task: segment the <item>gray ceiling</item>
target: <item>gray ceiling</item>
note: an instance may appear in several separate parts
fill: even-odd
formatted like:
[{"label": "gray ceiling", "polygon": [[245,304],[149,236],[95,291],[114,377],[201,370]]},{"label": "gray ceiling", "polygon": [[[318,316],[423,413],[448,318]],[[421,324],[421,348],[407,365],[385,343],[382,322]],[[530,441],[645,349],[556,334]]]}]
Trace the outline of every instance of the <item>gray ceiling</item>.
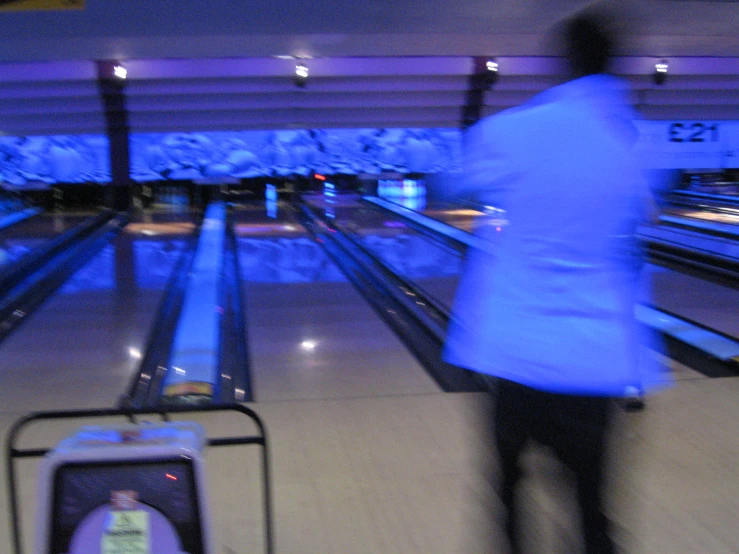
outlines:
[{"label": "gray ceiling", "polygon": [[[23,61],[65,59],[144,58],[261,57],[287,54],[318,57],[354,56],[481,55],[518,56],[551,54],[546,39],[548,29],[559,19],[590,2],[577,0],[284,0],[88,0],[84,11],[0,13],[0,61]],[[739,3],[726,1],[718,2],[670,0],[612,0],[607,4],[618,7],[627,39],[624,54],[646,56],[739,56]]]}]

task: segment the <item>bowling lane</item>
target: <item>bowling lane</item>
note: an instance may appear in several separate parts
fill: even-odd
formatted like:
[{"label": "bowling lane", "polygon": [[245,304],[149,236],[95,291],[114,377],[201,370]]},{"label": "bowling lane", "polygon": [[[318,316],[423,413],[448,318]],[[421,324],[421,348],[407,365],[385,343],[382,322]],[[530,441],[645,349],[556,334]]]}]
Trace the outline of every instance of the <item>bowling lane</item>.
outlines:
[{"label": "bowling lane", "polygon": [[697,277],[655,265],[645,264],[643,278],[646,284],[644,288],[646,301],[646,294],[651,299],[651,303],[658,308],[675,314],[709,328],[739,339],[739,290],[706,281]]},{"label": "bowling lane", "polygon": [[30,252],[35,248],[80,224],[87,219],[94,216],[93,212],[87,213],[44,213],[18,222],[10,226],[0,230],[0,271]]},{"label": "bowling lane", "polygon": [[336,202],[317,195],[304,197],[305,201],[317,215],[325,217],[327,213],[333,222],[340,230],[354,238],[395,273],[426,293],[447,309],[451,307],[463,264],[463,256],[440,240],[436,240],[411,228],[403,218],[391,212],[362,201],[357,197],[347,196]]},{"label": "bowling lane", "polygon": [[0,411],[9,412],[47,409],[111,407],[124,392],[136,368],[171,272],[195,227],[190,214],[149,215],[132,220],[118,236],[78,271],[15,332],[0,344]]},{"label": "bowling lane", "polygon": [[699,207],[691,208],[680,206],[666,206],[661,210],[665,214],[690,219],[698,220],[718,224],[725,226],[734,233],[739,233],[739,209],[734,207],[729,207],[719,210],[714,209],[710,210],[700,209]]},{"label": "bowling lane", "polygon": [[[656,226],[648,226],[645,230],[646,235],[652,235],[651,230],[662,230],[667,231],[675,224],[696,225],[694,232],[697,248],[701,248],[700,243],[701,239],[711,232],[718,233],[728,236],[739,236],[739,208],[728,206],[720,208],[709,206],[702,206],[698,203],[691,207],[675,205],[666,205],[661,208],[662,225]],[[426,199],[425,196],[405,198],[384,198],[385,201],[392,202],[437,221],[467,232],[473,232],[477,226],[485,224],[486,216],[495,215],[495,208],[472,202],[456,202]],[[691,247],[693,242],[689,235],[683,234],[682,238],[676,237],[673,241],[683,241],[687,247]]]},{"label": "bowling lane", "polygon": [[348,281],[319,245],[296,220],[292,211],[281,205],[270,210],[271,218],[262,204],[240,208],[233,217],[244,287],[248,343],[255,397],[258,402],[317,399],[364,398],[382,395],[411,395],[437,393],[441,390],[399,340]]},{"label": "bowling lane", "polygon": [[474,231],[476,224],[480,224],[487,214],[485,207],[471,203],[428,199],[424,196],[404,198],[394,198],[384,197],[383,200],[397,204],[432,219],[470,233]]},{"label": "bowling lane", "polygon": [[[334,220],[341,229],[356,236],[393,270],[428,292],[430,296],[450,310],[462,265],[462,256],[451,249],[440,246],[434,241],[407,227],[402,218],[365,202],[357,201],[350,205],[334,208],[335,213]],[[643,275],[644,285],[643,301],[648,302],[659,308],[739,339],[739,290],[723,286],[689,275],[651,264],[645,264]],[[315,199],[314,204],[318,211],[321,200]],[[476,226],[485,220],[477,219]]]},{"label": "bowling lane", "polygon": [[461,204],[455,204],[448,202],[435,201],[423,203],[415,210],[423,215],[452,226],[467,232],[473,232],[476,224],[480,224],[486,215],[486,211],[469,205]]}]

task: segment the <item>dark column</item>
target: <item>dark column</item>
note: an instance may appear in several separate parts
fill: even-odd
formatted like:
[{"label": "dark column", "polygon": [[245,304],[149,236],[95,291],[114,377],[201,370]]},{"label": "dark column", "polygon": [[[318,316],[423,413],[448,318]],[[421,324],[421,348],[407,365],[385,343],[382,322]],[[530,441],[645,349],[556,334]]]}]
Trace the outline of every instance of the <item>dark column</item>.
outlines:
[{"label": "dark column", "polygon": [[132,335],[133,331],[140,323],[137,319],[139,305],[142,300],[136,283],[135,240],[133,233],[121,233],[114,243],[115,253],[115,285],[113,319],[111,343],[116,344],[119,352],[124,352],[134,343]]},{"label": "dark column", "polygon": [[119,240],[115,241],[115,264],[116,290],[122,293],[125,298],[135,293],[137,289],[136,280],[136,274],[134,246],[134,240],[133,235],[124,233]]},{"label": "dark column", "polygon": [[490,80],[487,69],[486,64],[490,58],[486,57],[474,57],[473,73],[469,77],[465,104],[462,109],[462,128],[465,129],[473,125],[481,118],[484,101],[485,92],[490,86]]},{"label": "dark column", "polygon": [[112,182],[106,197],[106,205],[114,209],[124,211],[130,209],[132,190],[130,175],[129,129],[125,90],[126,80],[115,76],[114,69],[118,62],[106,60],[97,61],[98,84],[106,121],[107,134],[109,139]]}]

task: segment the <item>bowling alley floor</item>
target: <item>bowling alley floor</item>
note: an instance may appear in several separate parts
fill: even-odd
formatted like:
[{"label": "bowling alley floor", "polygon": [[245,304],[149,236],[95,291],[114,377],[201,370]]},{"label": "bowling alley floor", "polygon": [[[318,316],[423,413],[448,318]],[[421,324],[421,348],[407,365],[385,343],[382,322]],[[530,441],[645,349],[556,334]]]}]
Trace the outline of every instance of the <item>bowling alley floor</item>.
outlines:
[{"label": "bowling alley floor", "polygon": [[[246,286],[248,334],[257,402],[250,404],[267,424],[272,464],[276,553],[506,553],[500,542],[498,508],[486,478],[488,463],[495,462],[487,441],[484,415],[488,400],[484,394],[444,394],[346,281],[312,283],[250,283]],[[619,412],[609,475],[609,512],[616,524],[615,535],[624,552],[656,554],[726,554],[739,552],[739,443],[739,378],[711,379],[671,362],[677,385],[648,400],[646,411],[635,413]],[[143,343],[161,291],[140,292],[135,301],[113,291],[86,291],[74,300],[87,316],[78,315],[71,297],[61,295],[47,303],[24,327],[3,343],[0,362],[0,431],[4,436],[14,420],[32,410],[111,406],[126,385],[136,362],[128,358],[128,345]],[[228,448],[207,451],[208,489],[217,554],[261,553],[263,545],[259,460],[257,447]],[[519,493],[529,553],[572,554],[578,551],[569,476],[541,450],[531,448],[524,460],[528,475]],[[19,472],[26,552],[31,552],[36,495],[35,462],[20,461]],[[82,422],[67,425],[43,425],[32,428],[22,446],[51,446]],[[205,424],[211,437],[253,431],[240,426],[238,417],[212,415],[193,418]],[[0,502],[0,553],[11,552],[7,505]],[[308,355],[297,348],[307,336],[321,345]],[[164,261],[152,259],[150,265],[166,273]],[[0,500],[7,496],[5,479],[1,479]],[[692,289],[686,283],[682,297]]]},{"label": "bowling alley floor", "polygon": [[[405,395],[380,394],[365,396],[267,400],[252,404],[268,426],[272,458],[276,551],[282,553],[460,553],[503,552],[494,516],[498,508],[484,478],[483,463],[490,459],[481,422],[486,402],[485,395],[419,392]],[[613,447],[609,510],[618,527],[616,535],[625,552],[726,554],[739,551],[739,528],[736,524],[739,502],[739,429],[737,409],[739,378],[709,379],[673,363],[677,385],[648,401],[645,412],[619,414],[619,429]],[[242,449],[213,449],[207,453],[210,501],[219,554],[259,552],[262,545],[258,453],[250,447]],[[528,475],[520,493],[530,551],[560,554],[577,552],[570,500],[565,493],[569,477],[543,452],[532,449],[525,459]],[[26,535],[33,532],[34,464],[23,461],[20,472]],[[213,415],[201,419],[211,434],[239,432],[238,419]],[[48,443],[66,432],[57,425],[35,429],[28,437],[33,444]],[[0,550],[10,553],[6,506],[0,507]],[[21,411],[0,413],[3,434]]]}]

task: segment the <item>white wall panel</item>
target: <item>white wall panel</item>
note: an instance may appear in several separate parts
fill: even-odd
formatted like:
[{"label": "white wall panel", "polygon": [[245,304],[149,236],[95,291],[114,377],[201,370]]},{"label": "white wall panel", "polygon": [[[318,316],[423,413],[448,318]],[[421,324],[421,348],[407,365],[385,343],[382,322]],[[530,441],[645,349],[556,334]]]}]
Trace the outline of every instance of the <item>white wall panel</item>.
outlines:
[{"label": "white wall panel", "polygon": [[57,134],[99,134],[105,132],[105,122],[102,114],[84,113],[86,114],[73,114],[51,117],[47,115],[36,115],[12,116],[0,115],[0,132],[5,135],[18,136],[50,135]]},{"label": "white wall panel", "polygon": [[[359,127],[356,122],[346,122],[330,121],[323,125],[317,125],[313,123],[286,123],[258,121],[238,121],[238,131],[261,130],[318,129],[354,129]],[[181,133],[193,132],[193,124],[186,122],[176,124],[168,121],[166,125],[149,124],[145,126],[138,124],[136,133]],[[406,120],[401,127],[410,128],[459,128],[457,114],[450,114],[455,117],[445,120]],[[204,120],[206,121],[199,121],[196,132],[215,131],[231,131],[234,125],[228,125],[221,121]],[[396,126],[379,122],[369,122],[361,127],[372,128],[391,128]]]},{"label": "white wall panel", "polygon": [[[125,62],[131,80],[156,78],[165,79],[198,78],[268,77],[291,76],[298,60],[292,59],[262,58],[221,58],[219,59],[167,59],[129,60]],[[331,76],[370,76],[427,75],[431,76],[446,75],[468,75],[472,69],[472,57],[381,57],[365,58],[357,58],[323,58],[299,60],[310,68],[311,75],[316,77]]]},{"label": "white wall panel", "polygon": [[68,62],[48,63],[35,64],[0,64],[0,133],[13,136],[24,136],[54,134],[97,134],[105,132],[105,122],[96,79],[96,70],[94,62]]},{"label": "white wall panel", "polygon": [[415,93],[403,92],[364,93],[341,94],[337,93],[293,92],[242,95],[204,94],[193,96],[136,96],[129,99],[128,107],[131,112],[143,111],[147,112],[158,111],[237,110],[299,108],[315,110],[337,108],[351,108],[364,109],[388,107],[458,107],[464,102],[464,92],[419,92]]},{"label": "white wall panel", "polygon": [[640,92],[639,97],[640,104],[645,105],[661,105],[684,106],[706,105],[727,106],[735,106],[739,107],[739,90],[668,90],[645,90]]},{"label": "white wall panel", "polygon": [[22,99],[31,98],[46,99],[57,98],[61,99],[79,97],[87,97],[98,98],[99,94],[96,81],[54,82],[5,82],[0,85],[0,100],[11,99]]},{"label": "white wall panel", "polygon": [[316,111],[291,109],[281,110],[259,110],[239,112],[223,111],[199,112],[184,114],[177,112],[159,112],[155,113],[139,112],[131,115],[131,127],[133,132],[145,132],[153,129],[164,130],[184,130],[193,131],[209,129],[234,130],[249,129],[261,127],[276,129],[303,128],[307,126],[315,128],[348,127],[372,127],[407,126],[412,122],[416,124],[425,122],[421,127],[436,127],[440,122],[457,121],[459,111],[457,107],[447,108],[395,108],[373,109],[331,109]]},{"label": "white wall panel", "polygon": [[[156,80],[132,80],[127,86],[127,94],[131,97],[139,95],[173,95],[211,93],[269,93],[292,92],[297,90],[293,82],[292,73],[288,76],[275,78],[219,78]],[[410,91],[464,91],[467,87],[468,76],[447,76],[425,75],[421,77],[395,76],[365,77],[326,77],[309,79],[306,89],[312,92],[338,92],[342,93],[361,92]]]},{"label": "white wall panel", "polygon": [[519,105],[529,100],[538,93],[534,91],[502,91],[495,88],[485,93],[484,103],[486,106],[505,107],[511,107]]},{"label": "white wall panel", "polygon": [[96,76],[96,67],[93,61],[57,61],[55,62],[20,63],[0,63],[0,83],[27,81],[37,82],[56,81],[94,80]]},{"label": "white wall panel", "polygon": [[72,113],[94,113],[96,114],[101,112],[101,103],[99,99],[95,97],[71,98],[53,98],[46,98],[22,99],[3,100],[0,110],[0,118],[5,115],[25,115],[29,116],[38,115],[57,115],[61,116]]},{"label": "white wall panel", "polygon": [[639,106],[639,111],[644,119],[667,120],[739,120],[739,106],[735,105],[661,105],[659,106]]}]

